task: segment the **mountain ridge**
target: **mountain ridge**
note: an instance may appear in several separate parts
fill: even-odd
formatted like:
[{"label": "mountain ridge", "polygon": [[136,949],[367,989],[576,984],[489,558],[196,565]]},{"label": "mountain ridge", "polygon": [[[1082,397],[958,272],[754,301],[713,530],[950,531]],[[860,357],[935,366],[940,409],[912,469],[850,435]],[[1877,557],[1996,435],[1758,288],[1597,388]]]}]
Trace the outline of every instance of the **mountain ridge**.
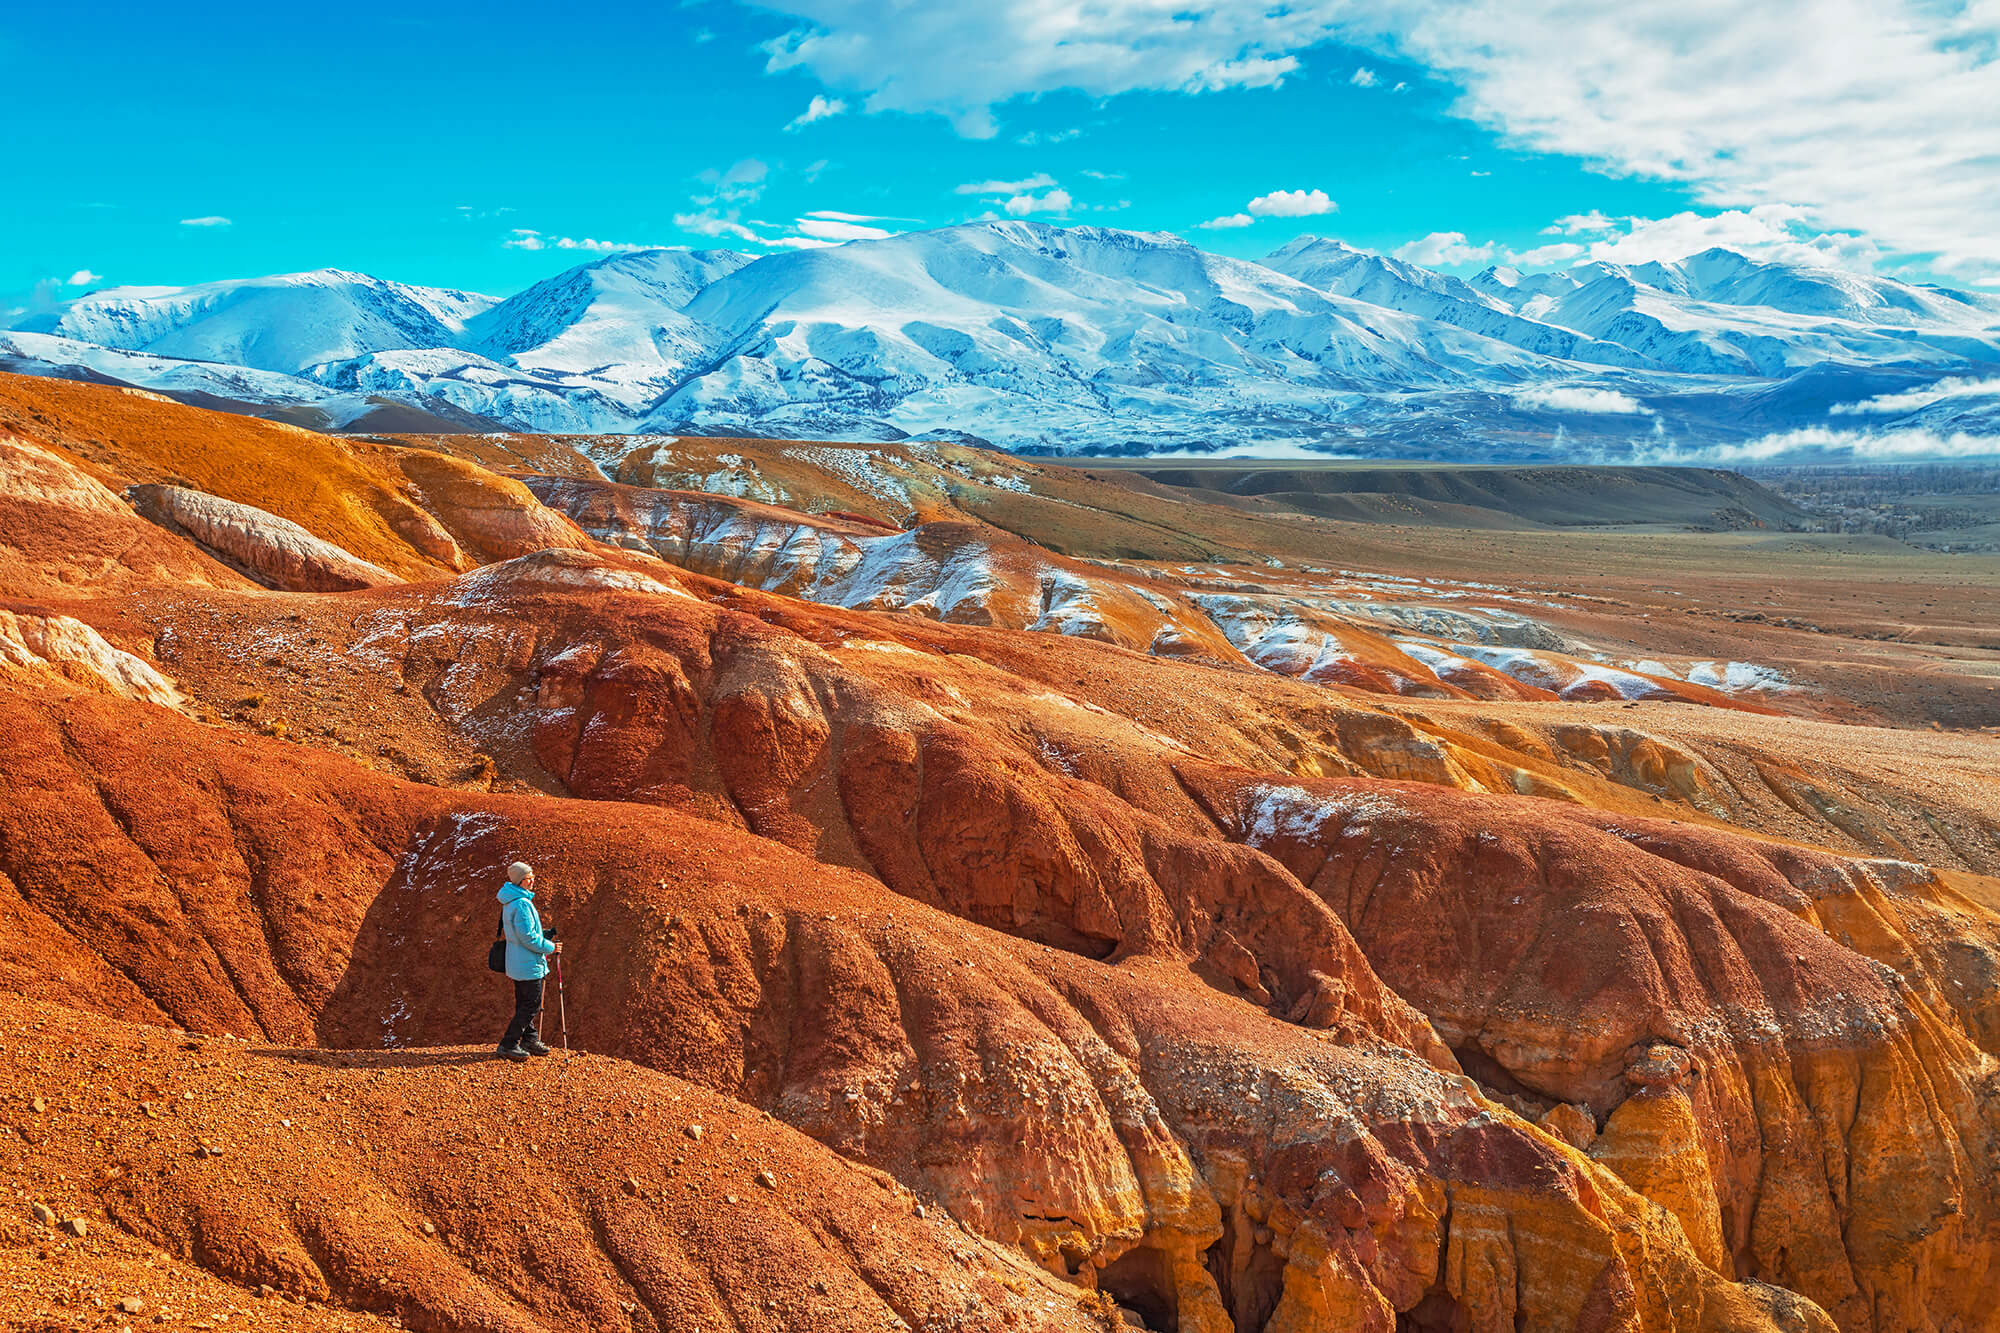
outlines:
[{"label": "mountain ridge", "polygon": [[[688,431],[865,439],[959,432],[1025,452],[1203,452],[1257,445],[1342,454],[1646,462],[1663,450],[1737,443],[1769,430],[1897,425],[1893,412],[1827,420],[1851,378],[1851,401],[2000,370],[2000,299],[1710,250],[1671,264],[1585,264],[1534,275],[1496,266],[1467,280],[1317,236],[1301,236],[1256,262],[1214,255],[1175,235],[1005,219],[755,257],[731,250],[645,249],[593,259],[504,298],[393,282],[336,269],[176,288],[113,287],[86,294],[0,333],[0,354],[29,374],[91,373],[144,387],[314,410],[341,428],[386,401],[525,429],[585,432]],[[1734,424],[1728,402],[1753,397],[1797,406]],[[1929,401],[1922,428],[1952,430],[1955,407]],[[1817,376],[1812,394],[1781,391],[1805,374]],[[1965,403],[1975,424],[1992,415],[1975,394]]]}]

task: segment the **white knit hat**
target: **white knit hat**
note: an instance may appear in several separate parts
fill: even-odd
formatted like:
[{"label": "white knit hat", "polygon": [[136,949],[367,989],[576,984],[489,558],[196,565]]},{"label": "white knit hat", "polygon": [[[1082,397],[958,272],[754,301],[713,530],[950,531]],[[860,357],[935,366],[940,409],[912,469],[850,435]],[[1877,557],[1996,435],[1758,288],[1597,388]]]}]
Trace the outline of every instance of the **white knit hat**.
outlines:
[{"label": "white knit hat", "polygon": [[525,884],[526,880],[532,873],[531,867],[525,862],[514,862],[508,869],[508,877],[510,882],[518,884]]}]

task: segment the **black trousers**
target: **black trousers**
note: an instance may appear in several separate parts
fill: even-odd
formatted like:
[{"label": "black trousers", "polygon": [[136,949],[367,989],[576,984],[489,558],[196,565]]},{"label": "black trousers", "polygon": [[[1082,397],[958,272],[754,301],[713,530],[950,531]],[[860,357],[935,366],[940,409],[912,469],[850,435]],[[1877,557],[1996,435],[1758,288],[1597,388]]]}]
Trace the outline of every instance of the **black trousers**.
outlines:
[{"label": "black trousers", "polygon": [[514,1045],[537,1031],[537,1024],[542,1009],[543,979],[513,981],[515,1005],[513,1017],[502,1039],[502,1045]]}]

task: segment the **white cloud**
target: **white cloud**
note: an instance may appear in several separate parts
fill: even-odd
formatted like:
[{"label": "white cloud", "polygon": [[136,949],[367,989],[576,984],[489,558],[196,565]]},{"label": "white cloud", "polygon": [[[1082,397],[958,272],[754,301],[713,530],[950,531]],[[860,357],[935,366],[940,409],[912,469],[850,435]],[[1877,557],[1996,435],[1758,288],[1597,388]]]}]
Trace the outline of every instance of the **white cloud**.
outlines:
[{"label": "white cloud", "polygon": [[1887,250],[1938,254],[1939,268],[2000,268],[2000,176],[1991,165],[2000,148],[2000,119],[1969,110],[2000,105],[2000,10],[1991,4],[1933,5],[1921,0],[1778,0],[1750,7],[1727,0],[1686,0],[1673,6],[1589,7],[1561,0],[1483,1],[1446,11],[1403,10],[1401,27],[1412,53],[1465,88],[1459,110],[1524,148],[1577,155],[1620,172],[1686,182],[1702,203],[1731,209],[1773,204],[1800,206],[1818,229],[1862,232]]},{"label": "white cloud", "polygon": [[513,229],[510,238],[503,241],[505,247],[531,251],[537,251],[550,248],[598,253],[619,253],[651,249],[666,248],[658,244],[622,243],[586,238],[576,238],[545,235],[534,229]]},{"label": "white cloud", "polygon": [[798,220],[797,229],[803,236],[833,242],[863,239],[882,239],[896,234],[886,229],[839,220],[808,216]]},{"label": "white cloud", "polygon": [[1559,385],[1537,385],[1516,391],[1512,396],[1514,402],[1525,409],[1599,415],[1652,415],[1651,410],[1632,396],[1611,390]]},{"label": "white cloud", "polygon": [[1419,240],[1407,243],[1392,251],[1394,258],[1426,266],[1471,264],[1489,260],[1497,250],[1492,242],[1472,246],[1463,232],[1433,232]]},{"label": "white cloud", "polygon": [[1365,67],[1359,67],[1354,70],[1349,80],[1350,85],[1362,88],[1369,88],[1374,86],[1379,82],[1378,77],[1373,70]]},{"label": "white cloud", "polygon": [[233,225],[230,218],[217,215],[208,215],[197,217],[180,219],[180,225],[192,227],[225,227]]},{"label": "white cloud", "polygon": [[705,208],[720,203],[751,203],[760,197],[768,181],[769,166],[759,159],[747,158],[738,161],[726,169],[709,169],[699,174],[697,179],[709,187],[709,193],[693,196],[693,202]]},{"label": "white cloud", "polygon": [[1664,463],[1733,464],[1777,462],[1790,460],[1877,461],[2000,458],[2000,436],[1986,436],[1957,432],[1948,434],[1922,429],[1899,429],[1880,431],[1810,427],[1765,436],[1742,443],[1683,447],[1674,444],[1641,450],[1639,461]]},{"label": "white cloud", "polygon": [[1884,255],[1870,239],[1848,233],[1820,231],[1810,225],[1808,210],[1792,205],[1768,204],[1707,214],[1688,211],[1661,218],[1609,217],[1598,211],[1566,216],[1541,229],[1542,235],[1569,238],[1507,255],[1508,262],[1531,268],[1582,260],[1626,265],[1678,261],[1711,248],[1724,248],[1760,261],[1870,271]]},{"label": "white cloud", "polygon": [[795,249],[807,249],[826,248],[837,244],[840,242],[803,235],[791,235],[758,240],[759,244],[771,247]]},{"label": "white cloud", "polygon": [[1296,217],[1321,215],[1338,211],[1338,205],[1321,189],[1277,191],[1253,198],[1246,207],[1253,216]]},{"label": "white cloud", "polygon": [[1039,212],[1065,214],[1071,209],[1073,201],[1068,191],[1056,187],[1039,196],[1029,193],[1019,194],[1007,199],[1003,205],[1004,211],[1010,216],[1025,216]]},{"label": "white cloud", "polygon": [[2000,8],[1991,0],[1766,0],[1681,0],[1673,5],[1611,6],[1568,0],[1472,0],[1448,7],[1411,0],[1184,0],[1099,0],[1085,7],[1046,0],[989,0],[976,6],[881,4],[876,0],[765,0],[801,24],[767,46],[769,70],[804,69],[870,111],[940,112],[970,136],[994,133],[993,108],[1011,99],[1070,88],[1098,98],[1140,89],[1196,91],[1277,83],[1295,68],[1295,53],[1335,40],[1425,66],[1460,89],[1456,114],[1497,131],[1514,148],[1572,155],[1619,174],[1682,182],[1706,208],[1802,207],[1819,231],[1862,233],[1888,253],[1935,254],[1934,267],[1976,281],[2000,275],[2000,117],[1978,110],[2000,106]]},{"label": "white cloud", "polygon": [[674,226],[692,234],[714,237],[729,236],[757,243],[762,239],[754,232],[736,220],[735,216],[719,214],[709,209],[693,213],[676,213],[673,217]]},{"label": "white cloud", "polygon": [[848,110],[848,103],[843,99],[814,95],[805,111],[782,127],[787,131],[795,131],[813,123],[840,115]]},{"label": "white cloud", "polygon": [[1248,201],[1245,211],[1219,216],[1197,224],[1197,228],[1212,230],[1241,228],[1251,226],[1259,217],[1297,217],[1314,216],[1337,212],[1339,206],[1322,189],[1304,190],[1276,190]]},{"label": "white cloud", "polygon": [[1055,178],[1045,173],[1037,173],[1029,177],[1014,181],[993,180],[965,183],[955,187],[954,193],[961,195],[1011,195],[1051,187],[1056,184]]},{"label": "white cloud", "polygon": [[1958,397],[2000,397],[2000,378],[1973,379],[1967,378],[1940,379],[1929,386],[1894,393],[1878,395],[1861,401],[1831,405],[1828,412],[1833,415],[1893,415],[1917,410],[1935,403]]},{"label": "white cloud", "polygon": [[1529,267],[1540,267],[1566,263],[1584,253],[1585,247],[1567,242],[1555,242],[1523,252],[1510,252],[1507,259],[1510,264]]},{"label": "white cloud", "polygon": [[1809,211],[1793,205],[1767,204],[1708,215],[1685,212],[1658,219],[1619,218],[1610,233],[1590,242],[1587,253],[1592,261],[1626,264],[1677,260],[1710,248],[1723,247],[1759,260],[1867,271],[1882,254],[1874,242],[1856,235],[1818,231],[1808,224]]},{"label": "white cloud", "polygon": [[85,268],[76,270],[65,281],[68,286],[85,286],[102,282],[104,276]]},{"label": "white cloud", "polygon": [[831,90],[865,97],[865,111],[931,112],[946,115],[966,137],[987,138],[998,132],[993,108],[1013,97],[1073,88],[1095,97],[1142,89],[1200,92],[1277,85],[1299,68],[1293,52],[1319,43],[1332,33],[1334,4],[1324,0],[1287,7],[1247,0],[1165,6],[1160,0],[1101,0],[1089,5],[1056,4],[1048,0],[993,0],[977,5],[881,4],[876,0],[772,0],[767,7],[800,19],[802,25],[766,45],[768,71],[806,69]]},{"label": "white cloud", "polygon": [[804,217],[856,223],[865,223],[890,220],[905,221],[915,220],[908,218],[897,218],[880,215],[862,215],[833,210],[821,210],[808,211]]},{"label": "white cloud", "polygon": [[1571,236],[1606,232],[1616,229],[1618,221],[1608,217],[1599,210],[1594,209],[1587,213],[1569,215],[1557,219],[1542,230],[1542,234]]},{"label": "white cloud", "polygon": [[558,237],[552,242],[557,248],[602,253],[625,252],[665,248],[657,243],[624,243],[585,238]]},{"label": "white cloud", "polygon": [[1299,61],[1291,56],[1257,55],[1208,65],[1198,70],[1179,86],[1187,92],[1209,92],[1240,88],[1278,87],[1284,78],[1298,69]]}]

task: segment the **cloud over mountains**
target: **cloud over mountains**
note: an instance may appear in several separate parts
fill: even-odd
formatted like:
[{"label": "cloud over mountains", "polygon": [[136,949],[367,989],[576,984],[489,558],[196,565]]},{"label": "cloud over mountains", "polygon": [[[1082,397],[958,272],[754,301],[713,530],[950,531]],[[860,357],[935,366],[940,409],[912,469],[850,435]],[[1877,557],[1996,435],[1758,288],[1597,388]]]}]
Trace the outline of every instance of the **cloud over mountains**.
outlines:
[{"label": "cloud over mountains", "polygon": [[[1820,232],[1858,234],[1879,251],[1925,259],[1937,271],[2000,284],[2000,118],[1981,111],[2000,106],[2000,12],[1990,5],[1938,6],[1911,0],[1780,0],[1749,8],[1728,0],[1694,0],[1670,6],[1597,6],[1569,0],[1484,0],[1448,7],[1390,0],[1305,0],[1279,7],[1256,0],[1213,0],[1163,9],[1151,0],[1105,0],[1083,9],[1030,0],[997,0],[978,6],[879,6],[860,0],[775,0],[768,7],[799,21],[767,48],[770,69],[804,71],[870,110],[944,114],[967,136],[994,135],[998,109],[1014,99],[1070,88],[1098,98],[1138,90],[1211,91],[1278,84],[1298,71],[1300,53],[1337,41],[1423,66],[1458,90],[1454,111],[1523,149],[1574,156],[1613,172],[1685,183],[1702,203],[1760,221],[1759,209],[1786,208]],[[1347,77],[1364,88],[1378,77],[1364,65]],[[1710,244],[1742,244],[1717,234]]]}]

